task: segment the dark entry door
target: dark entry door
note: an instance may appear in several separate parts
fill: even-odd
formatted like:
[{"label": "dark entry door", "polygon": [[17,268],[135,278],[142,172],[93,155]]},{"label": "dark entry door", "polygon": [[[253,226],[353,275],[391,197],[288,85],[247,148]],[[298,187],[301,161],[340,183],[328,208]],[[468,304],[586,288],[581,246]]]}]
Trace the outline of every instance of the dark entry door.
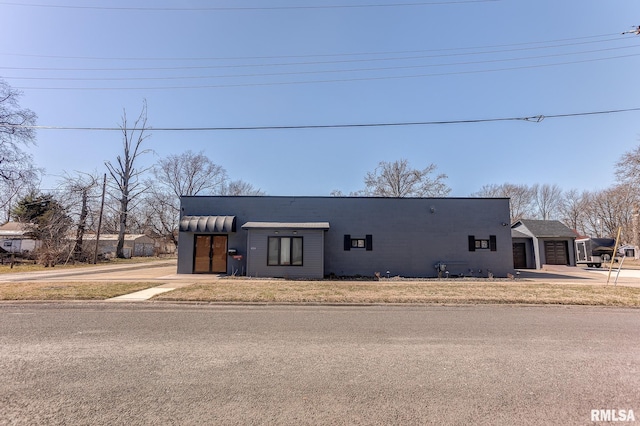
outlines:
[{"label": "dark entry door", "polygon": [[197,235],[195,238],[194,265],[194,273],[227,273],[227,235]]},{"label": "dark entry door", "polygon": [[566,241],[545,241],[544,245],[545,249],[545,253],[546,263],[553,265],[568,265],[568,246]]},{"label": "dark entry door", "polygon": [[513,243],[513,249],[514,269],[523,269],[527,268],[526,253],[526,243]]}]

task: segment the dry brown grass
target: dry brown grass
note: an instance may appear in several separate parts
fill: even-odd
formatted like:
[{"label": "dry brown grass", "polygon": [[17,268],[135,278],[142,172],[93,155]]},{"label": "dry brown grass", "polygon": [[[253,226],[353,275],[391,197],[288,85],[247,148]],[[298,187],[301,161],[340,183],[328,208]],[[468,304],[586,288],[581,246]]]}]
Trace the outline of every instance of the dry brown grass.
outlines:
[{"label": "dry brown grass", "polygon": [[0,283],[0,300],[102,300],[145,289],[155,286],[158,283],[130,282],[20,282],[8,282],[6,283]]},{"label": "dry brown grass", "polygon": [[640,288],[606,286],[565,284],[561,285],[506,281],[394,281],[305,281],[222,279],[206,283],[199,283],[156,296],[155,300],[225,302],[283,303],[335,303],[339,304],[386,303],[476,304],[483,303],[516,304],[563,304],[640,307]]}]

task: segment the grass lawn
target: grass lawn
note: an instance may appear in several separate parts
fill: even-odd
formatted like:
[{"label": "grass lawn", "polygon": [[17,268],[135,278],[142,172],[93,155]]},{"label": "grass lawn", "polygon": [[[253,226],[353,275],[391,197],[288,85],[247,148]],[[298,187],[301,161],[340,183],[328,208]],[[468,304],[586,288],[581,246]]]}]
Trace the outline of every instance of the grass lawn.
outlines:
[{"label": "grass lawn", "polygon": [[211,282],[195,284],[156,296],[153,300],[178,301],[226,302],[280,303],[334,303],[338,304],[383,303],[476,304],[482,303],[493,304],[563,304],[640,307],[640,288],[634,288],[618,286],[526,283],[522,281],[486,281],[448,280],[414,281],[410,280],[388,281],[306,281],[222,279]]},{"label": "grass lawn", "polygon": [[9,282],[5,283],[0,283],[0,300],[4,301],[15,300],[102,300],[137,291],[149,288],[157,285],[157,283],[131,282],[14,282]]}]

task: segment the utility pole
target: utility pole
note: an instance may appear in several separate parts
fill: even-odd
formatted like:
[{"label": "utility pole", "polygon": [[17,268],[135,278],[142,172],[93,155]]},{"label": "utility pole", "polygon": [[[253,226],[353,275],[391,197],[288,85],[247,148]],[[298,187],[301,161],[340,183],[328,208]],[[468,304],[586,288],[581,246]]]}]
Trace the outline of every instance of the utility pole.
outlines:
[{"label": "utility pole", "polygon": [[636,259],[640,256],[638,252],[640,248],[640,210],[639,205],[634,205],[632,212],[632,229],[633,235],[632,242],[634,246],[634,256]]},{"label": "utility pole", "polygon": [[101,227],[103,214],[104,204],[106,189],[106,172],[104,175],[101,201],[101,205],[99,214],[98,225],[96,235],[96,243],[94,252],[94,256],[93,263],[96,264],[97,262],[98,250]]}]

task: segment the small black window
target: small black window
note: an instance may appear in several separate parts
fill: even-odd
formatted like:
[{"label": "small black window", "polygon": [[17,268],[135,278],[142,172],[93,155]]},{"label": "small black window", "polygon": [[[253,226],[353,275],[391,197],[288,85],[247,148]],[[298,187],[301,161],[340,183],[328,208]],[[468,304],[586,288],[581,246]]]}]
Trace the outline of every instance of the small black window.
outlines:
[{"label": "small black window", "polygon": [[492,235],[489,239],[476,239],[475,236],[468,236],[469,247],[469,251],[484,250],[497,251],[497,243],[496,236]]},{"label": "small black window", "polygon": [[351,235],[344,235],[344,250],[348,251],[352,249],[364,249],[367,251],[372,251],[372,235],[368,234],[363,238],[352,238]]},{"label": "small black window", "polygon": [[364,248],[366,247],[366,243],[365,239],[359,238],[352,238],[351,241],[351,248]]},{"label": "small black window", "polygon": [[478,239],[476,240],[475,241],[475,248],[476,250],[481,249],[488,249],[489,247],[489,241],[484,239]]}]

